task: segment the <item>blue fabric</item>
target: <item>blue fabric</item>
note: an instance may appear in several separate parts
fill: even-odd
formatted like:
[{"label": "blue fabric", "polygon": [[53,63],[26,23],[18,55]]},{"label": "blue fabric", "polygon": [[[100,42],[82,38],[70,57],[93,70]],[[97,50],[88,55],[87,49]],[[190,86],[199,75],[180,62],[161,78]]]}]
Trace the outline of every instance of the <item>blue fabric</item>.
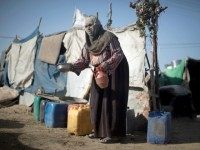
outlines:
[{"label": "blue fabric", "polygon": [[30,35],[23,39],[19,40],[16,39],[12,42],[15,43],[24,43],[28,41],[34,37],[39,35],[40,31],[39,33],[39,25]]},{"label": "blue fabric", "polygon": [[[25,89],[26,92],[35,93],[36,93],[38,89],[40,89],[44,90],[45,93],[50,93],[61,92],[66,90],[67,77],[65,73],[60,72],[55,65],[48,64],[41,61],[40,60],[38,57],[42,39],[38,40],[38,45],[36,57],[35,61],[34,74],[34,80],[32,86],[28,87],[30,88]],[[58,63],[65,63],[65,57],[64,55],[60,55],[58,59]]]}]

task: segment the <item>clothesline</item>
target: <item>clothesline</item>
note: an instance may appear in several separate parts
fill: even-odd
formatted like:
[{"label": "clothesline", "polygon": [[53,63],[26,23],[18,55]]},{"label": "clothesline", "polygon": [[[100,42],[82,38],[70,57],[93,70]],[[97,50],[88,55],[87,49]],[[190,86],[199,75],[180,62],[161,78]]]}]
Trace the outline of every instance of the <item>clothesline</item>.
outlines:
[{"label": "clothesline", "polygon": [[[15,37],[13,36],[1,36],[0,34],[0,38],[7,39],[11,39],[16,38],[16,35]],[[17,36],[17,38],[18,37],[20,36]]]}]

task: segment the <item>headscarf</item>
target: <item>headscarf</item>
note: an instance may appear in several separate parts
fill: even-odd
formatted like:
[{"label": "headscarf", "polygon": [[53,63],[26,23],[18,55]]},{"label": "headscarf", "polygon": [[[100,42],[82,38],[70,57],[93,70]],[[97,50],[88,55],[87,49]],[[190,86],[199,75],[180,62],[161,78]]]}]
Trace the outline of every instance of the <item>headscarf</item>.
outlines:
[{"label": "headscarf", "polygon": [[[86,44],[86,49],[91,53],[95,55],[97,55],[101,53],[104,49],[110,42],[113,37],[115,37],[116,36],[112,33],[108,31],[105,31],[102,26],[100,22],[96,16],[87,16],[85,22],[85,26]],[[90,27],[87,26],[89,25]]]}]

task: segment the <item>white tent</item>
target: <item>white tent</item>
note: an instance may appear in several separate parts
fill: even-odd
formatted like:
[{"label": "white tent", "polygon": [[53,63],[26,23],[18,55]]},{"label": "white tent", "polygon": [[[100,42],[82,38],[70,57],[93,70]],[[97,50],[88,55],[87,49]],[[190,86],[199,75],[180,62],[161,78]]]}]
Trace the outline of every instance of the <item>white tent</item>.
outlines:
[{"label": "white tent", "polygon": [[[126,27],[115,29],[110,29],[118,38],[121,46],[124,53],[127,58],[129,65],[129,84],[130,88],[129,93],[128,107],[134,110],[134,115],[136,116],[142,113],[146,118],[149,110],[149,102],[148,91],[144,81],[145,75],[145,70],[144,66],[145,58],[145,41],[144,37],[140,37],[139,31],[136,28],[134,24]],[[33,65],[28,64],[31,63],[33,64],[35,56],[35,43],[46,41],[47,40],[43,40],[37,41],[37,38],[34,37],[29,40],[24,45],[14,44],[12,45],[8,55],[7,59],[10,64],[18,64],[18,66],[14,65],[8,70],[8,72],[10,83],[13,83],[13,87],[15,88],[18,86],[22,88],[26,88],[30,85],[33,78]],[[84,20],[85,15],[78,10],[76,10],[75,15],[75,19],[73,27],[69,30],[63,33],[62,32],[63,38],[56,38],[62,41],[66,50],[65,55],[67,62],[73,62],[77,60],[81,54],[81,50],[85,42],[85,37],[83,28]],[[92,73],[90,69],[86,69],[78,76],[72,72],[67,72],[67,82],[65,86],[66,90],[65,96],[69,96],[73,97],[84,98],[87,94],[90,88],[92,77]],[[27,75],[22,73],[23,76],[19,75],[17,71],[24,71],[27,65],[31,67],[30,68]],[[139,88],[144,90],[138,91],[134,90],[134,88]],[[18,53],[14,52],[14,49],[19,49]],[[59,35],[57,34],[53,34],[51,37]],[[61,47],[57,42],[57,47]],[[39,52],[40,51],[40,47],[37,47]],[[26,66],[21,65],[26,63]],[[56,54],[60,54],[57,51]],[[33,55],[31,57],[25,57]],[[55,57],[53,62],[55,63]],[[39,57],[35,59],[40,59]],[[40,61],[45,61],[44,59]],[[42,47],[46,46],[41,46]]]},{"label": "white tent", "polygon": [[[129,65],[129,84],[130,88],[129,93],[128,107],[135,110],[135,115],[145,113],[146,118],[149,110],[149,103],[148,90],[146,86],[144,81],[145,77],[145,48],[144,50],[145,45],[145,41],[144,37],[140,37],[139,31],[136,29],[135,25],[131,25],[122,28],[114,29],[109,30],[114,33],[118,38],[124,53],[127,58]],[[67,49],[66,56],[68,62],[73,62],[77,60],[81,53],[81,50],[85,42],[85,38],[84,34],[83,25],[85,15],[78,10],[75,13],[75,19],[73,28],[68,32],[66,34],[63,40],[65,48]],[[90,69],[87,69],[78,76],[73,73],[68,73],[67,91],[68,91],[67,95],[73,94],[72,95],[77,97],[85,95],[88,90],[89,86],[91,82],[92,76]],[[132,90],[135,88],[139,88],[144,89],[141,91]],[[74,92],[78,90],[80,92]],[[80,93],[80,95],[76,95]],[[73,86],[73,88],[70,87]],[[144,110],[145,107],[145,112]]]}]

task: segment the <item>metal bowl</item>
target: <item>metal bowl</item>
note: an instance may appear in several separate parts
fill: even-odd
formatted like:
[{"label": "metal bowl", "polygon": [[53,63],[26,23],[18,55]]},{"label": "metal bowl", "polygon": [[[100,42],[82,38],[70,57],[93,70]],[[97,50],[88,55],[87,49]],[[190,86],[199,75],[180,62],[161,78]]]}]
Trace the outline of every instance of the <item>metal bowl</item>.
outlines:
[{"label": "metal bowl", "polygon": [[61,64],[60,63],[57,67],[57,69],[61,70],[65,68],[65,65]]}]

